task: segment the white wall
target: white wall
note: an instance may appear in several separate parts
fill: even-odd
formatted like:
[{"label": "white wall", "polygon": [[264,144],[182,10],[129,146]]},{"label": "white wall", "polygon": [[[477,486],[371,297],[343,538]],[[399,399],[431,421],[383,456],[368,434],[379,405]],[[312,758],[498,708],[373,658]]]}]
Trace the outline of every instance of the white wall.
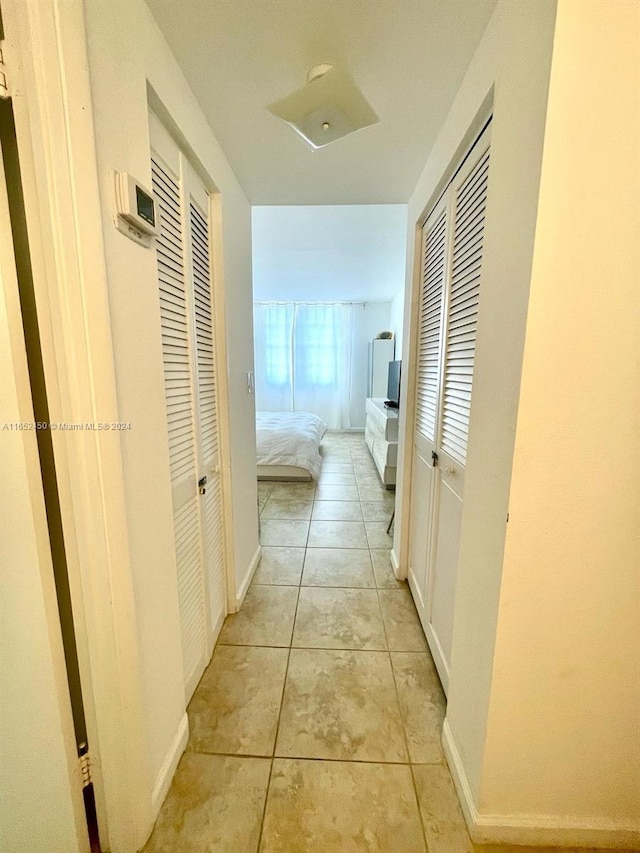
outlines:
[{"label": "white wall", "polygon": [[[535,229],[539,181],[556,3],[531,3],[526,0],[500,0],[479,45],[409,203],[409,223],[420,224],[447,171],[473,140],[493,97],[493,113],[488,203],[484,239],[483,275],[460,546],[448,700],[447,723],[458,752],[472,800],[479,803],[484,753],[485,731],[491,686],[497,615],[527,305]],[[399,452],[404,462],[397,488],[394,554],[402,572],[406,572],[408,532],[406,459],[411,445],[401,436]],[[409,334],[411,311],[418,311],[414,271],[419,278],[419,232],[409,235],[407,250],[407,286],[403,363],[415,363],[415,333]],[[401,417],[406,425],[412,421],[406,413],[414,395],[409,371],[404,369]]]},{"label": "white wall", "polygon": [[381,331],[387,331],[390,327],[390,303],[369,302],[362,305],[353,305],[353,337],[351,387],[351,403],[350,408],[351,428],[364,429],[365,421],[368,374],[368,343]]},{"label": "white wall", "polygon": [[247,394],[246,372],[252,369],[251,226],[249,204],[143,0],[93,0],[85,5],[105,243],[120,418],[133,426],[122,438],[127,514],[145,696],[151,772],[157,790],[175,750],[177,732],[185,713],[168,461],[159,312],[154,252],[139,246],[117,232],[113,225],[113,170],[128,171],[150,185],[147,83],[151,86],[222,196],[223,257],[231,416],[230,425],[234,534],[230,549],[235,561],[236,589],[241,587],[258,546],[256,508],[254,399]]},{"label": "white wall", "polygon": [[290,206],[260,206],[252,208],[254,298],[258,301],[314,301],[362,301],[389,302],[403,284],[405,273],[406,205]]},{"label": "white wall", "polygon": [[397,358],[399,358],[403,348],[404,332],[404,306],[405,290],[404,286],[396,293],[391,302],[390,311],[390,329],[394,334],[396,342],[396,348]]},{"label": "white wall", "polygon": [[621,830],[616,840],[629,848],[640,844],[640,573],[640,427],[640,248],[639,237],[640,118],[637,95],[640,90],[640,8],[635,0],[562,0],[558,6],[519,411],[481,798],[482,811],[492,814],[539,815],[564,823],[613,831],[636,827],[635,841]]}]

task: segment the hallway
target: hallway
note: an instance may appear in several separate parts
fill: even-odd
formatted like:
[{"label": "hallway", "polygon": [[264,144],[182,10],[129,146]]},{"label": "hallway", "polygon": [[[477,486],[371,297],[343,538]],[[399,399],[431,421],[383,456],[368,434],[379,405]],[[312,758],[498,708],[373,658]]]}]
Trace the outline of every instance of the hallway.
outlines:
[{"label": "hallway", "polygon": [[190,741],[147,850],[151,853],[222,851],[312,851],[425,851],[423,827],[431,853],[471,850],[439,743],[445,701],[406,584],[395,581],[389,563],[390,538],[385,534],[395,495],[381,487],[362,434],[328,434],[322,445],[324,463],[319,484],[259,483],[263,557],[241,612],[226,619],[214,656],[189,706]]},{"label": "hallway", "polygon": [[227,617],[211,661],[188,708],[191,737],[145,853],[426,853],[536,853],[540,848],[471,844],[439,742],[446,702],[406,584],[395,580],[388,560],[391,538],[385,534],[395,495],[381,487],[362,434],[329,433],[322,443],[323,466],[319,484],[259,483],[262,559],[240,613]]}]

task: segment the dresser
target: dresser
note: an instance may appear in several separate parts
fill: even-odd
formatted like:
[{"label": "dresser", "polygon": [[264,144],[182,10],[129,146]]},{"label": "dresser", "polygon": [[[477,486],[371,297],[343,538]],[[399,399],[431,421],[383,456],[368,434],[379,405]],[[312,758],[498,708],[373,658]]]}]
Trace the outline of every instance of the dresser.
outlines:
[{"label": "dresser", "polygon": [[398,411],[384,407],[384,398],[367,398],[366,405],[365,440],[384,486],[388,488],[395,487],[396,479],[398,436]]}]

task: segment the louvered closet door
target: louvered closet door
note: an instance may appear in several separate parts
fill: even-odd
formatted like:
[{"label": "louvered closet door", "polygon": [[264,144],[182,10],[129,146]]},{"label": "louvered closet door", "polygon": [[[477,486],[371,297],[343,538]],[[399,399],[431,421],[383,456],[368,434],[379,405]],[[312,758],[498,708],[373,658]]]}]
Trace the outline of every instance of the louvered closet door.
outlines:
[{"label": "louvered closet door", "polygon": [[[455,177],[440,204],[446,207],[445,246],[438,341],[428,319],[421,325],[416,403],[417,416],[412,491],[411,573],[410,583],[422,623],[441,677],[446,690],[451,651],[459,543],[462,518],[478,314],[489,163],[489,130],[486,130]],[[426,242],[423,259],[427,267],[439,270],[429,256],[431,221],[437,209],[425,223]],[[438,288],[430,285],[433,300],[437,298]],[[420,374],[426,376],[421,385]]]},{"label": "louvered closet door", "polygon": [[417,368],[416,383],[416,417],[413,441],[411,521],[411,545],[409,565],[409,580],[420,615],[425,613],[427,591],[426,587],[430,536],[430,523],[434,493],[434,471],[432,459],[436,444],[441,375],[442,329],[448,258],[448,225],[449,209],[448,196],[441,200],[429,216],[422,230],[422,259],[418,322]]},{"label": "louvered closet door", "polygon": [[226,611],[222,500],[219,472],[217,398],[210,246],[209,197],[200,180],[173,140],[155,117],[150,115],[152,147],[152,181],[159,208],[159,232],[156,243],[168,438],[185,690],[185,698],[189,700],[208,662]]},{"label": "louvered closet door", "polygon": [[193,169],[186,163],[186,185],[188,189],[189,236],[192,283],[198,423],[199,431],[199,478],[207,478],[201,498],[204,556],[208,598],[208,617],[210,625],[210,643],[214,642],[221,628],[226,611],[222,480],[220,474],[219,434],[214,312],[211,242],[209,206],[209,196]]}]

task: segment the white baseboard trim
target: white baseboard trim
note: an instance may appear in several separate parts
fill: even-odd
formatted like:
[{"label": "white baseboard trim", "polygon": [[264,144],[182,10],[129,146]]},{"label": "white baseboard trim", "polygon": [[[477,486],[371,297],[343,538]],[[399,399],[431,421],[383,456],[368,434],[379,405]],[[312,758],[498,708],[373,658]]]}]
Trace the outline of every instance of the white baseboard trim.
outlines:
[{"label": "white baseboard trim", "polygon": [[241,608],[250,585],[256,570],[260,562],[262,554],[262,548],[259,544],[248,568],[246,575],[237,593],[235,604],[235,612],[238,612]]},{"label": "white baseboard trim", "polygon": [[[400,563],[397,555],[393,547],[390,552],[390,558],[392,567],[396,576],[399,577],[400,571]],[[403,577],[398,579],[404,579]]]},{"label": "white baseboard trim", "polygon": [[158,815],[163,802],[170,786],[179,761],[186,747],[189,733],[188,719],[186,711],[181,720],[172,743],[166,755],[155,782],[152,793],[151,802],[151,819],[152,823],[149,834]]},{"label": "white baseboard trim", "polygon": [[469,832],[473,837],[473,831],[477,822],[478,814],[475,802],[464,768],[447,719],[445,718],[443,725],[442,742],[444,752],[467,826]]},{"label": "white baseboard trim", "polygon": [[492,843],[539,847],[578,847],[628,851],[640,849],[640,831],[630,826],[622,826],[609,819],[595,818],[587,819],[570,816],[526,815],[479,815],[477,825],[471,836],[476,844]]},{"label": "white baseboard trim", "polygon": [[526,846],[592,847],[609,849],[632,850],[640,848],[640,829],[632,824],[622,825],[608,819],[595,817],[590,819],[555,815],[531,815],[527,814],[503,815],[480,814],[477,809],[460,756],[447,720],[445,719],[442,738],[443,748],[470,835],[475,844],[508,844]]}]

